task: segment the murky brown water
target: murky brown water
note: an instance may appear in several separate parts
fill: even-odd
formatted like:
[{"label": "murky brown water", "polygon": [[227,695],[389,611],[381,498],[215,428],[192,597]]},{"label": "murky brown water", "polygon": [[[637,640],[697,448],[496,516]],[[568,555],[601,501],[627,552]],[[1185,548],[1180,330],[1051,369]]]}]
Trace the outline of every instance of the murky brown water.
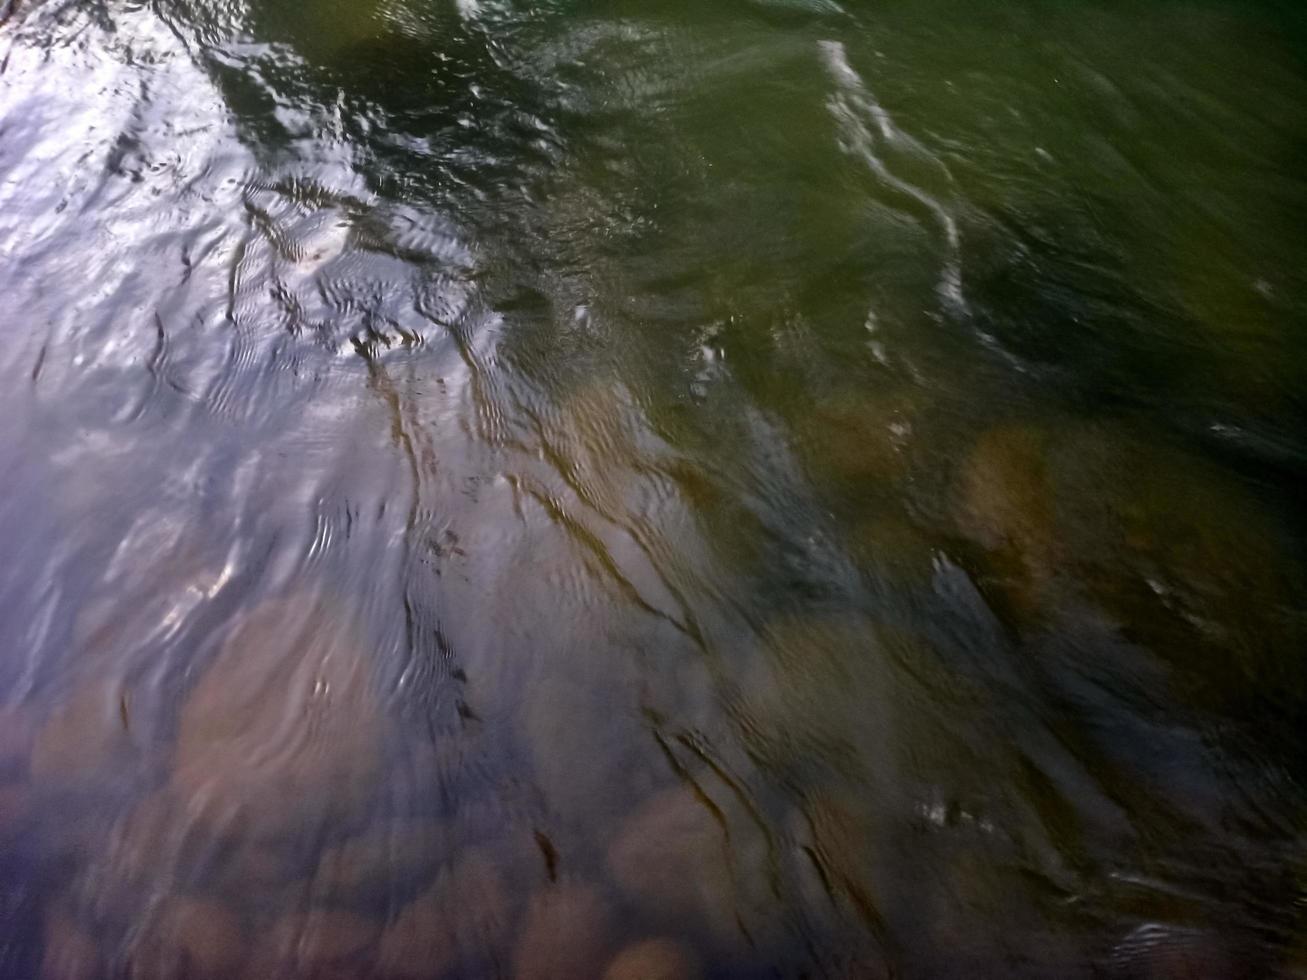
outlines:
[{"label": "murky brown water", "polygon": [[290,978],[605,980],[800,977],[1224,978],[1307,975],[1307,766],[1300,746],[1307,703],[1307,19],[1296,4],[1205,1],[841,4],[830,0],[342,0],[16,1],[0,33],[0,977],[48,980]]}]

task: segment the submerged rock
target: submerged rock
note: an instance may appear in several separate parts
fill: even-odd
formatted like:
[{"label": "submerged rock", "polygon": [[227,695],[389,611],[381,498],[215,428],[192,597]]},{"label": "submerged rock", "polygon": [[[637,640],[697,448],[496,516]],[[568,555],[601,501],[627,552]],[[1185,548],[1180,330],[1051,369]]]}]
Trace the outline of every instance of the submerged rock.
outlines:
[{"label": "submerged rock", "polygon": [[366,650],[348,619],[317,597],[300,596],[265,602],[239,620],[183,705],[178,733],[173,784],[192,810],[203,812],[212,825],[256,841],[294,836],[329,821],[336,823],[358,815],[368,803],[380,776],[382,724]]},{"label": "submerged rock", "polygon": [[609,650],[611,662],[604,666],[591,651],[561,672],[541,677],[527,692],[523,711],[524,739],[531,753],[535,779],[552,813],[561,818],[569,845],[584,846],[585,842],[608,835],[631,797],[631,785],[652,767],[645,733],[637,723],[637,696],[631,689],[631,672],[620,661],[625,651]]},{"label": "submerged rock", "polygon": [[42,933],[43,953],[41,967],[41,980],[94,980],[99,974],[101,963],[98,946],[93,936],[88,933],[62,908],[55,906],[46,909]]},{"label": "submerged rock", "polygon": [[645,940],[623,949],[610,963],[604,973],[604,980],[699,980],[703,973],[698,958],[692,950],[674,940],[664,938]]},{"label": "submerged rock", "polygon": [[987,547],[995,549],[1011,545],[1025,549],[1048,547],[1054,507],[1045,471],[1045,445],[1043,435],[1035,430],[1013,426],[992,429],[982,434],[972,449],[963,468],[958,506],[960,523],[969,534]]},{"label": "submerged rock", "polygon": [[1303,570],[1285,545],[1290,539],[1278,523],[1274,509],[1231,474],[1184,452],[1090,430],[1065,441],[1053,455],[1058,477],[1061,524],[1085,578],[1100,594],[1115,580],[1144,585],[1152,596],[1183,614],[1208,621],[1209,629],[1241,628],[1256,631],[1272,625],[1267,616],[1276,605],[1289,605],[1303,584]]},{"label": "submerged rock", "polygon": [[851,553],[863,567],[872,568],[893,585],[922,590],[929,587],[933,571],[934,550],[930,538],[906,519],[888,513],[862,521],[853,529],[849,539]]},{"label": "submerged rock", "polygon": [[959,530],[982,549],[980,587],[1021,621],[1035,614],[1050,621],[1070,602],[1091,602],[1105,611],[1127,636],[1192,669],[1196,652],[1208,653],[1211,677],[1194,677],[1218,696],[1222,689],[1287,690],[1297,697],[1307,691],[1307,674],[1290,652],[1300,647],[1304,629],[1294,603],[1307,581],[1300,554],[1274,500],[1261,498],[1232,473],[1161,438],[1148,440],[1114,425],[1076,423],[1057,428],[1051,422],[1036,426],[1000,426],[983,433],[955,481],[954,515]]},{"label": "submerged rock", "polygon": [[123,784],[125,774],[134,775],[132,768],[140,764],[141,739],[131,726],[131,693],[117,677],[98,677],[83,682],[55,707],[36,734],[31,754],[31,775],[33,780],[50,788],[86,790],[111,782]]},{"label": "submerged rock", "polygon": [[484,851],[473,849],[464,853],[454,867],[439,875],[432,887],[403,908],[381,937],[378,957],[380,972],[385,977],[436,977],[462,963],[474,963],[493,958],[501,952],[512,917],[512,903],[497,863]]},{"label": "submerged rock", "polygon": [[226,841],[220,851],[221,857],[212,867],[206,868],[205,883],[216,893],[244,908],[255,909],[275,907],[285,900],[286,893],[292,889],[302,871],[304,843],[293,846],[244,840],[238,837]]},{"label": "submerged rock", "polygon": [[790,811],[785,837],[791,842],[786,856],[797,887],[797,894],[824,975],[846,978],[884,978],[893,974],[887,965],[884,938],[868,920],[868,912],[875,909],[873,860],[880,846],[879,823],[845,805],[825,790],[808,790],[806,807]]},{"label": "submerged rock", "polygon": [[343,910],[317,907],[285,913],[263,934],[261,944],[251,957],[248,970],[250,976],[274,976],[302,974],[315,975],[315,971],[327,969],[357,959],[361,964],[367,950],[377,939],[381,931],[380,923],[370,917]]},{"label": "submerged rock", "polygon": [[728,946],[757,930],[762,935],[768,923],[770,900],[765,872],[765,845],[758,828],[736,803],[710,801],[683,787],[674,787],[651,798],[632,815],[607,850],[608,868],[614,880],[630,900],[654,921],[696,930],[706,928],[711,938]]},{"label": "submerged rock", "polygon": [[960,531],[991,555],[990,577],[1016,612],[1027,614],[1036,610],[1061,557],[1056,524],[1056,493],[1047,471],[1045,434],[1033,428],[1005,426],[988,430],[978,439],[967,458],[959,478],[955,512]]},{"label": "submerged rock", "polygon": [[514,956],[514,977],[518,980],[555,980],[562,977],[591,977],[600,975],[608,950],[609,918],[608,903],[601,892],[592,886],[576,882],[562,882],[545,886],[532,897],[519,937]]},{"label": "submerged rock", "polygon": [[22,832],[32,812],[32,803],[29,788],[23,784],[0,785],[0,845],[6,845]]},{"label": "submerged rock", "polygon": [[414,820],[397,823],[384,821],[375,829],[352,836],[322,852],[313,874],[312,889],[315,895],[334,903],[367,903],[383,901],[396,892],[402,893],[429,879],[434,873],[444,840],[444,827],[432,821]]},{"label": "submerged rock", "polygon": [[195,854],[187,852],[185,828],[174,799],[164,791],[145,798],[116,820],[106,820],[103,826],[85,830],[77,827],[81,853],[76,855],[76,869],[69,886],[69,902],[81,916],[99,925],[111,924],[118,928],[128,928],[143,917],[151,897],[189,879],[195,870],[191,860]]},{"label": "submerged rock", "polygon": [[145,908],[158,894],[202,890],[243,910],[281,908],[290,884],[303,873],[303,851],[314,842],[300,840],[263,843],[212,825],[203,807],[191,807],[188,799],[166,787],[142,800],[124,816],[85,838],[80,847],[72,883],[72,897],[77,908],[96,922],[112,922],[123,928],[133,927]]},{"label": "submerged rock", "polygon": [[0,783],[23,780],[30,776],[30,757],[34,734],[33,720],[29,711],[22,707],[14,706],[0,709]]},{"label": "submerged rock", "polygon": [[185,896],[176,896],[166,900],[134,946],[130,956],[129,977],[133,980],[171,980],[180,976],[197,980],[218,980],[233,974],[246,954],[246,941],[240,922],[226,906],[210,900]]},{"label": "submerged rock", "polygon": [[30,770],[30,749],[33,735],[31,722],[26,712],[18,708],[0,709],[0,846],[7,845],[25,829],[32,811],[32,791],[28,778]]},{"label": "submerged rock", "polygon": [[797,447],[810,472],[824,491],[834,491],[852,501],[886,493],[906,476],[909,461],[907,452],[912,440],[914,421],[920,413],[919,407],[907,392],[857,390],[844,392],[821,400],[796,419]]},{"label": "submerged rock", "polygon": [[737,671],[738,684],[731,710],[743,721],[750,752],[776,770],[800,776],[816,763],[845,769],[852,765],[881,780],[892,779],[891,756],[885,748],[896,744],[894,726],[900,721],[892,692],[897,682],[883,630],[861,615],[824,613],[820,615],[789,615],[770,621],[742,668]]}]

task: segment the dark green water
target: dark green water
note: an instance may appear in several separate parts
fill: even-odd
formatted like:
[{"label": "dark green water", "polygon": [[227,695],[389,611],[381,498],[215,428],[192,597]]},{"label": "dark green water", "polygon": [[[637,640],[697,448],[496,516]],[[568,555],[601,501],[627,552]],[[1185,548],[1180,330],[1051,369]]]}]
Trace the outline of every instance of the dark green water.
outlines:
[{"label": "dark green water", "polygon": [[158,0],[154,3],[11,0],[0,44],[0,977],[44,980],[887,977],[1307,977],[1307,52],[1307,8],[1292,2],[684,0]]}]

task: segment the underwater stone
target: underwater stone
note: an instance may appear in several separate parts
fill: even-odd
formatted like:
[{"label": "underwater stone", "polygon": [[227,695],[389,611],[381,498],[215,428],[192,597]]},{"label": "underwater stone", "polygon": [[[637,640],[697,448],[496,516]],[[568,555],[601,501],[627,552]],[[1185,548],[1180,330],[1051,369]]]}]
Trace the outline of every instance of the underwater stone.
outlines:
[{"label": "underwater stone", "polygon": [[130,694],[113,678],[104,677],[83,682],[48,717],[37,733],[31,755],[31,773],[33,780],[62,788],[87,789],[110,780],[121,780],[124,766],[133,760],[138,747],[130,733],[126,706]]},{"label": "underwater stone", "polygon": [[247,948],[240,922],[228,908],[214,901],[185,896],[175,896],[166,901],[131,954],[130,980],[170,980],[177,977],[214,980],[227,976],[239,966]]},{"label": "underwater stone", "polygon": [[604,980],[697,980],[703,975],[697,956],[689,948],[671,939],[651,939],[639,942],[622,950],[609,965],[604,974]]},{"label": "underwater stone", "polygon": [[570,829],[581,823],[588,835],[606,834],[619,813],[630,780],[641,769],[636,749],[641,733],[630,721],[636,710],[627,698],[629,678],[614,665],[586,663],[573,665],[573,669],[539,678],[527,691],[523,714],[525,739],[530,750],[536,780],[551,810],[558,814]]},{"label": "underwater stone", "polygon": [[28,710],[19,705],[0,709],[0,782],[26,779],[30,774],[30,756],[34,734],[33,721]]},{"label": "underwater stone", "polygon": [[630,817],[608,849],[609,873],[626,894],[654,920],[707,929],[715,940],[732,945],[741,938],[742,922],[746,928],[766,919],[770,903],[764,871],[765,845],[750,817],[728,801],[709,805],[688,789],[676,786],[651,798]]},{"label": "underwater stone", "polygon": [[1043,435],[1036,430],[1013,426],[1004,426],[988,430],[979,437],[968,456],[960,477],[958,519],[964,533],[989,550],[1016,548],[1033,559],[1045,554],[1051,546],[1053,511],[1050,486],[1046,473],[1045,449]]},{"label": "underwater stone", "polygon": [[348,911],[325,908],[311,908],[307,910],[286,913],[271,926],[266,935],[265,944],[255,955],[249,969],[252,976],[273,976],[288,970],[310,971],[331,966],[360,954],[376,940],[382,928],[375,919]]},{"label": "underwater stone", "polygon": [[381,975],[389,977],[435,977],[460,963],[485,957],[501,948],[512,916],[512,904],[497,864],[487,853],[479,849],[465,851],[454,867],[440,874],[433,886],[402,909],[394,922],[387,926],[380,941],[379,962]]},{"label": "underwater stone", "polygon": [[577,882],[561,882],[543,887],[532,897],[518,941],[514,957],[514,975],[517,980],[554,980],[561,977],[585,977],[599,975],[607,950],[609,924],[608,903],[595,887]]},{"label": "underwater stone", "polygon": [[20,784],[0,786],[0,844],[6,844],[21,832],[31,812],[31,803],[30,792],[27,786]]},{"label": "underwater stone", "polygon": [[434,822],[414,820],[400,823],[384,822],[374,830],[352,836],[322,853],[313,876],[313,892],[336,902],[385,900],[389,891],[404,890],[431,878],[443,840],[443,828]]},{"label": "underwater stone", "polygon": [[173,784],[191,806],[226,828],[237,828],[248,838],[265,840],[293,836],[328,820],[340,821],[355,816],[367,805],[378,780],[382,753],[382,720],[372,687],[368,654],[349,621],[319,598],[300,596],[263,603],[240,619],[185,702],[180,719]]},{"label": "underwater stone", "polygon": [[92,980],[97,976],[100,964],[98,947],[93,937],[85,932],[63,908],[53,907],[46,910],[42,935],[43,951],[40,980]]}]

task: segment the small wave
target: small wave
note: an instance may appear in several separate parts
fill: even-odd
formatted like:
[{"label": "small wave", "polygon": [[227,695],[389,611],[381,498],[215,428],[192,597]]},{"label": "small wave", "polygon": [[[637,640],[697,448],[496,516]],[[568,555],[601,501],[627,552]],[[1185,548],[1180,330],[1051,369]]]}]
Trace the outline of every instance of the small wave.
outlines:
[{"label": "small wave", "polygon": [[952,177],[945,164],[918,141],[898,128],[891,116],[877,100],[849,61],[844,45],[839,41],[824,40],[819,42],[821,57],[840,91],[828,101],[828,107],[839,125],[841,148],[864,162],[882,185],[893,194],[908,201],[914,210],[923,211],[928,219],[936,225],[946,254],[936,290],[948,311],[961,315],[969,311],[963,289],[961,262],[961,238],[956,218],[946,204],[926,189],[895,174],[887,162],[881,146],[921,162],[939,171],[947,183],[952,184]]}]

